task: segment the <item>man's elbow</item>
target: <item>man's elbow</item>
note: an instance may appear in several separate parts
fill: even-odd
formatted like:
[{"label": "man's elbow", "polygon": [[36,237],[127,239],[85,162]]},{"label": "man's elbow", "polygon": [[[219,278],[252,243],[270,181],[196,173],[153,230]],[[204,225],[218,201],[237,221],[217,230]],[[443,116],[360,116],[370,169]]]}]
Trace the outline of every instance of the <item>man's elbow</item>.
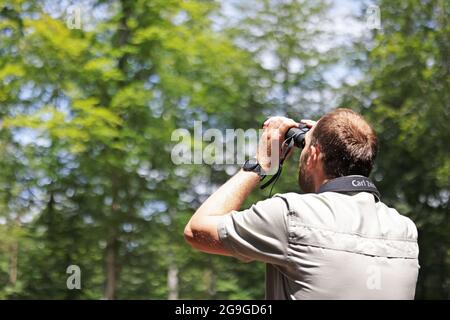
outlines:
[{"label": "man's elbow", "polygon": [[194,249],[203,252],[212,254],[216,254],[229,256],[230,255],[226,249],[222,245],[217,235],[214,235],[210,228],[216,228],[209,225],[205,219],[199,218],[192,218],[186,226],[184,230],[184,238],[187,243]]},{"label": "man's elbow", "polygon": [[189,221],[184,230],[184,238],[187,243],[193,248],[198,250],[203,251],[202,249],[204,242],[204,234],[202,220],[197,218],[194,218]]},{"label": "man's elbow", "polygon": [[184,238],[187,243],[192,246],[193,246],[194,242],[194,234],[192,230],[189,222],[186,226],[184,230]]}]

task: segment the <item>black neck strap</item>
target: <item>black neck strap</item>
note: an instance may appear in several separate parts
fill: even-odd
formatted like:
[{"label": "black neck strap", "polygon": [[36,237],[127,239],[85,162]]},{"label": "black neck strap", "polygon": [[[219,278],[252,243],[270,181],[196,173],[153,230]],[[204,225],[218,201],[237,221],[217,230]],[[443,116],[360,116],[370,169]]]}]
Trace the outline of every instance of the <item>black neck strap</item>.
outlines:
[{"label": "black neck strap", "polygon": [[369,178],[359,175],[352,175],[336,178],[327,182],[320,187],[318,193],[327,192],[350,193],[364,192],[368,192],[373,194],[377,202],[380,201],[381,196],[379,191]]},{"label": "black neck strap", "polygon": [[285,140],[282,145],[280,158],[278,168],[276,173],[267,181],[260,187],[260,189],[264,189],[271,184],[273,184],[272,185],[269,196],[271,196],[273,188],[273,187],[282,173],[282,168],[284,161],[286,158],[290,150],[294,147],[295,137],[296,135],[293,136]]}]

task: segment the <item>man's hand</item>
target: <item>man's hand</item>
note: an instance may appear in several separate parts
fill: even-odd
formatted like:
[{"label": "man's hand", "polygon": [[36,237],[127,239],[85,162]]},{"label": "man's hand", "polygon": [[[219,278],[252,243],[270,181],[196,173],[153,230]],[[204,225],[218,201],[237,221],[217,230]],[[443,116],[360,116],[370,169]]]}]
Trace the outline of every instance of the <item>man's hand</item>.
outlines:
[{"label": "man's hand", "polygon": [[301,122],[307,125],[308,128],[310,128],[314,127],[317,123],[317,121],[306,119],[302,119]]},{"label": "man's hand", "polygon": [[291,119],[284,117],[271,117],[264,122],[263,129],[264,130],[259,143],[257,155],[257,161],[265,172],[272,174],[276,172],[280,157],[281,145],[284,140],[285,135],[290,128],[299,126],[299,123]]}]

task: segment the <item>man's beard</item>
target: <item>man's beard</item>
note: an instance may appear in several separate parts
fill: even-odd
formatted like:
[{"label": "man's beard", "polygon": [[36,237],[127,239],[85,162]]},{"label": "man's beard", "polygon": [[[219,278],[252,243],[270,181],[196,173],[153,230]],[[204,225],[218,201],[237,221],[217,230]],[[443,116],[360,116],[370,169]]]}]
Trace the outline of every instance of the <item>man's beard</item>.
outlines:
[{"label": "man's beard", "polygon": [[303,155],[303,157],[300,157],[299,173],[298,178],[298,183],[301,190],[306,193],[311,193],[315,191],[314,186],[314,184],[311,175],[309,175],[306,171],[306,164],[308,157],[309,159],[309,153],[307,149]]}]

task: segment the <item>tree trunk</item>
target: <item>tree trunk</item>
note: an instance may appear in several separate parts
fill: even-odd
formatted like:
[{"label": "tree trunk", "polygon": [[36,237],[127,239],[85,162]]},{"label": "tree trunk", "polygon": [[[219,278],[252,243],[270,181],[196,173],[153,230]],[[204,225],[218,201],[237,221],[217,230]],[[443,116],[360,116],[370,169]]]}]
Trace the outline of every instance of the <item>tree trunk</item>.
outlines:
[{"label": "tree trunk", "polygon": [[[118,254],[118,250],[119,242],[116,233],[113,231],[107,243],[106,250],[106,283],[104,297],[109,300],[116,299],[116,290],[119,273]],[[130,34],[130,30],[128,26],[128,20],[131,15],[133,6],[130,1],[120,0],[120,3],[122,14],[118,22],[118,36],[115,45],[120,48],[126,45],[129,39]],[[114,199],[112,206],[112,216],[114,217],[121,212],[117,209],[121,206],[115,201],[117,198],[117,190],[119,189],[120,183],[117,182],[118,178],[115,172],[112,172],[113,199]],[[118,67],[125,75],[127,67],[127,60],[128,54],[124,53],[118,60]],[[119,81],[119,86],[122,87],[126,85],[125,80]]]},{"label": "tree trunk", "polygon": [[9,276],[9,280],[10,284],[14,287],[16,283],[17,279],[18,258],[19,245],[18,242],[16,242],[10,245],[10,255]]},{"label": "tree trunk", "polygon": [[204,278],[205,284],[207,291],[208,295],[208,299],[214,299],[216,295],[216,290],[215,285],[216,279],[215,274],[213,269],[206,269],[204,273]]},{"label": "tree trunk", "polygon": [[178,274],[178,268],[176,264],[174,263],[169,264],[167,282],[169,292],[168,295],[168,299],[171,300],[178,300],[179,296]]},{"label": "tree trunk", "polygon": [[[17,281],[18,267],[19,242],[20,241],[16,240],[10,245],[9,250],[10,255],[9,264],[9,280],[10,284],[14,287]],[[14,222],[14,227],[16,228],[20,228],[21,224],[19,215],[18,214]]]},{"label": "tree trunk", "polygon": [[116,298],[117,276],[117,253],[118,247],[117,238],[114,236],[108,240],[106,248],[106,283],[104,297],[109,300],[113,300]]}]

